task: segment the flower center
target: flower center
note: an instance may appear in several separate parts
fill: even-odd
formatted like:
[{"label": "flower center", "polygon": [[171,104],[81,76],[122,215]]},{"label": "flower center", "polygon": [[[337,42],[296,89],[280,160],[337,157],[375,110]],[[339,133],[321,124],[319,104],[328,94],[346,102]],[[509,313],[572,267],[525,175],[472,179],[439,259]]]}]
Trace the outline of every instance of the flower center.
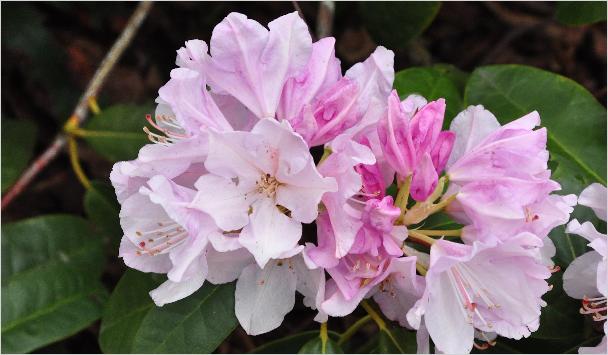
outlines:
[{"label": "flower center", "polygon": [[277,179],[269,174],[263,174],[260,179],[256,181],[257,191],[258,192],[265,195],[270,198],[274,198],[276,191],[281,184]]},{"label": "flower center", "polygon": [[584,297],[582,301],[582,306],[580,310],[580,314],[593,314],[593,319],[596,321],[602,321],[607,319],[607,297],[602,297],[590,298]]},{"label": "flower center", "polygon": [[183,227],[172,221],[168,221],[164,222],[157,222],[158,228],[146,231],[136,231],[136,235],[142,239],[136,244],[139,249],[136,253],[136,255],[149,255],[153,256],[159,254],[164,254],[180,244],[186,239],[188,234]]}]

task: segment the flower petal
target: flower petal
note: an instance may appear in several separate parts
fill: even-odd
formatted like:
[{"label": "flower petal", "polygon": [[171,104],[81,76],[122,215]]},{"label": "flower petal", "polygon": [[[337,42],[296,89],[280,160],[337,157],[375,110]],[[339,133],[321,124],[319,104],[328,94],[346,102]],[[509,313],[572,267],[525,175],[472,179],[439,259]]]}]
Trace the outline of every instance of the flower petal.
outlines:
[{"label": "flower petal", "polygon": [[216,251],[212,248],[207,248],[207,255],[208,271],[207,280],[213,284],[222,284],[231,282],[238,278],[245,267],[254,263],[253,257],[251,255],[247,250],[242,248],[233,251],[223,252]]},{"label": "flower petal", "polygon": [[578,257],[572,261],[564,273],[563,278],[563,287],[565,292],[571,297],[579,299],[583,299],[585,296],[590,297],[599,296],[600,293],[597,287],[597,267],[602,259],[601,255],[595,251],[590,251]]},{"label": "flower petal", "polygon": [[263,26],[241,14],[231,13],[219,24],[214,28],[210,43],[212,59],[207,70],[213,84],[237,98],[259,118],[274,118],[284,83],[288,77],[306,65],[312,49],[312,41],[306,25],[296,12],[282,16],[269,23],[270,31],[266,30]]},{"label": "flower petal", "polygon": [[195,186],[198,191],[191,205],[192,207],[200,210],[206,213],[213,218],[218,227],[225,231],[230,231],[237,230],[245,226],[249,220],[248,212],[250,204],[245,195],[232,180],[211,174],[207,174],[200,177]]},{"label": "flower petal", "polygon": [[273,201],[267,198],[262,198],[252,205],[253,211],[250,217],[250,223],[245,226],[242,231],[239,238],[240,243],[252,253],[260,267],[264,267],[270,259],[280,257],[282,253],[290,251],[297,245],[302,233],[302,227],[300,223],[282,213],[279,210]]},{"label": "flower petal", "polygon": [[452,121],[450,125],[450,129],[456,136],[453,149],[448,161],[447,166],[449,168],[462,156],[476,146],[491,133],[500,128],[500,124],[494,115],[490,111],[486,110],[480,105],[475,106],[470,106],[465,110],[459,113]]},{"label": "flower petal", "polygon": [[167,280],[157,288],[151,291],[150,290],[150,295],[154,302],[158,307],[162,307],[163,305],[177,301],[189,296],[198,290],[203,284],[205,280],[207,272],[206,264],[201,257],[195,268],[198,272],[193,273],[191,277],[178,282]]},{"label": "flower petal", "polygon": [[592,208],[595,213],[597,217],[605,221],[607,220],[607,191],[606,187],[598,183],[593,183],[584,189],[581,193],[578,199],[578,204],[586,206]]},{"label": "flower petal", "polygon": [[280,326],[286,314],[292,310],[295,302],[295,295],[297,279],[295,272],[289,266],[287,262],[281,261],[273,261],[261,269],[255,264],[251,264],[244,269],[237,282],[235,296],[235,315],[248,335],[256,335],[268,332]]},{"label": "flower petal", "polygon": [[438,175],[432,160],[430,153],[426,153],[419,162],[413,175],[411,185],[411,195],[414,200],[419,201],[424,201],[432,194],[436,187],[438,182]]}]

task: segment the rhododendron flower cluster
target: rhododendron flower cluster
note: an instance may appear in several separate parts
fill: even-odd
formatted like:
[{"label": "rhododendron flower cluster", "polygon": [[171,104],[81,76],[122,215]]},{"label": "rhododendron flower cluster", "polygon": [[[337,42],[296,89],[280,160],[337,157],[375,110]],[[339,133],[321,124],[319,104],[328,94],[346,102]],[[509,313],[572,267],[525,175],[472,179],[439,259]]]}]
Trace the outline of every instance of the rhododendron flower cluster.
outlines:
[{"label": "rhododendron flower cluster", "polygon": [[[305,24],[295,12],[271,21],[267,28],[241,14],[232,13],[215,27],[209,45],[199,40],[188,41],[177,53],[177,66],[167,84],[160,88],[156,113],[146,131],[153,143],[142,148],[136,160],[116,163],[110,176],[122,207],[120,215],[124,234],[119,253],[127,265],[140,271],[167,274],[167,281],[149,293],[158,307],[189,296],[206,282],[219,284],[236,280],[235,313],[243,329],[254,336],[277,328],[294,305],[296,291],[304,295],[304,304],[317,311],[316,321],[351,314],[363,300],[373,297],[386,318],[417,331],[420,349],[429,349],[429,335],[438,351],[453,353],[469,352],[474,347],[491,346],[496,335],[517,339],[528,336],[538,328],[543,296],[551,287],[546,281],[551,276],[554,248],[547,235],[554,227],[567,223],[577,197],[554,194],[560,189],[547,166],[546,133],[537,111],[501,126],[494,115],[480,106],[470,106],[452,121],[449,130],[443,130],[446,100],[430,101],[415,94],[402,99],[391,89],[394,77],[393,52],[379,46],[368,59],[349,68],[344,75],[334,52],[334,38],[326,38],[313,42]],[[451,218],[455,229],[433,228],[433,217]],[[316,238],[304,238],[302,225],[316,222]],[[324,145],[324,155],[316,163],[309,149]],[[387,193],[395,185],[397,195]],[[571,223],[569,229],[585,228]]]},{"label": "rhododendron flower cluster", "polygon": [[[573,261],[566,270],[563,276],[563,287],[567,294],[573,298],[582,299],[581,314],[591,314],[594,321],[600,322],[604,321],[604,334],[608,333],[608,324],[606,320],[608,289],[608,236],[598,232],[591,222],[586,221],[581,224],[575,219],[568,223],[566,232],[581,236],[587,240],[592,250],[580,256]],[[578,204],[592,208],[598,218],[604,221],[608,220],[607,205],[607,188],[595,182],[583,190],[578,198]],[[605,334],[601,342],[595,347],[579,347],[579,353],[594,353],[603,354],[608,352],[608,346]]]}]

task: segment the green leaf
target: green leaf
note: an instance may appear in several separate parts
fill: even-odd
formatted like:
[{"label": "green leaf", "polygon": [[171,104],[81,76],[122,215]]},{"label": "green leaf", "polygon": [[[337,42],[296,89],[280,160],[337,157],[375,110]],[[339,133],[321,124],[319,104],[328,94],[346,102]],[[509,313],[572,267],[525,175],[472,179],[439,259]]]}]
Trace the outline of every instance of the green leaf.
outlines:
[{"label": "green leaf", "polygon": [[36,128],[34,124],[28,121],[20,120],[2,119],[1,142],[1,188],[3,193],[15,182],[26,167],[32,155],[36,136]]},{"label": "green leaf", "polygon": [[414,38],[421,34],[432,22],[440,8],[440,2],[360,2],[359,7],[360,13],[372,37],[376,42],[389,48],[401,48],[405,46]]},{"label": "green leaf", "polygon": [[221,343],[237,326],[237,320],[234,314],[234,283],[219,285],[206,284],[196,292],[183,300],[160,307],[155,306],[148,293],[163,281],[160,276],[129,270],[122,277],[111,296],[103,315],[99,340],[102,350],[106,353],[209,353],[214,351]]},{"label": "green leaf", "polygon": [[518,65],[494,65],[478,68],[472,73],[465,91],[465,101],[466,105],[482,104],[489,110],[494,113],[500,122],[504,124],[535,110],[540,113],[542,123],[548,130],[548,145],[553,159],[559,164],[575,167],[562,173],[562,177],[569,174],[583,174],[587,183],[598,181],[606,186],[606,109],[586,90],[574,81],[553,73],[530,67]]},{"label": "green leaf", "polygon": [[103,237],[105,242],[110,244],[113,250],[117,250],[123,234],[119,219],[120,205],[118,204],[114,190],[111,185],[97,181],[93,181],[90,189],[87,190],[84,197],[84,208],[87,215],[94,227]]},{"label": "green leaf", "polygon": [[324,347],[321,339],[317,331],[317,337],[312,339],[303,345],[298,352],[300,354],[343,354],[344,352],[338,344],[333,339],[328,339]]},{"label": "green leaf", "polygon": [[373,352],[382,354],[391,353],[401,354],[406,353],[414,354],[417,350],[416,333],[400,327],[393,327],[392,329],[379,332],[379,339],[378,348]]},{"label": "green leaf", "polygon": [[[299,333],[278,339],[266,343],[253,350],[251,353],[271,354],[296,353],[308,342],[318,337],[319,335],[319,330],[312,330]],[[333,341],[337,341],[339,338],[339,334],[332,331],[328,331],[329,338]]]},{"label": "green leaf", "polygon": [[585,321],[584,316],[579,313],[580,305],[580,301],[569,297],[563,290],[562,283],[563,272],[559,272],[553,274],[549,280],[549,284],[553,285],[553,289],[543,296],[547,304],[542,310],[539,329],[530,336],[536,339],[553,340],[562,340],[569,341],[583,335],[585,328]]},{"label": "green leaf", "polygon": [[67,215],[51,215],[29,219],[2,226],[2,351],[6,353],[19,353],[28,352],[76,333],[98,319],[107,294],[99,280],[104,263],[101,241],[92,236],[85,220],[81,218]]},{"label": "green leaf", "polygon": [[402,100],[411,94],[418,94],[430,101],[440,98],[445,98],[447,104],[444,124],[447,128],[451,119],[455,117],[463,108],[462,99],[462,92],[454,81],[453,74],[445,70],[431,67],[414,67],[396,73],[393,87],[397,90]]},{"label": "green leaf", "polygon": [[581,25],[590,24],[602,21],[606,21],[606,13],[607,9],[605,1],[561,1],[557,3],[556,19],[560,22],[567,25]]},{"label": "green leaf", "polygon": [[149,106],[121,105],[116,105],[105,109],[98,115],[94,116],[85,126],[87,132],[84,138],[91,146],[95,150],[104,157],[111,161],[131,160],[137,157],[139,149],[148,142],[146,135],[142,130],[146,123],[145,116],[153,112],[153,108]]}]

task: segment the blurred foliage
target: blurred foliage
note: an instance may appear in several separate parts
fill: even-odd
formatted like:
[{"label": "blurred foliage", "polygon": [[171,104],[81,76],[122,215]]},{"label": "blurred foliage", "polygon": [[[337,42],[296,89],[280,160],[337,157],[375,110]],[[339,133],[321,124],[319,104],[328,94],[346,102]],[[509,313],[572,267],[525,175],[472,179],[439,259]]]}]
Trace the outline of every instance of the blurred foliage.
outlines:
[{"label": "blurred foliage", "polygon": [[389,48],[396,49],[403,48],[412,40],[423,32],[432,22],[440,8],[440,3],[431,1],[425,2],[392,2],[368,1],[358,3],[360,14],[364,21],[368,30],[374,39],[378,44]]},{"label": "blurred foliage", "polygon": [[37,131],[36,127],[32,122],[24,120],[15,120],[2,117],[1,144],[2,144],[1,161],[1,188],[3,193],[15,182],[26,167],[32,156]]},{"label": "blurred foliage", "polygon": [[607,5],[605,1],[559,1],[557,5],[556,17],[559,22],[569,25],[584,25],[604,21],[606,21],[607,15]]}]

